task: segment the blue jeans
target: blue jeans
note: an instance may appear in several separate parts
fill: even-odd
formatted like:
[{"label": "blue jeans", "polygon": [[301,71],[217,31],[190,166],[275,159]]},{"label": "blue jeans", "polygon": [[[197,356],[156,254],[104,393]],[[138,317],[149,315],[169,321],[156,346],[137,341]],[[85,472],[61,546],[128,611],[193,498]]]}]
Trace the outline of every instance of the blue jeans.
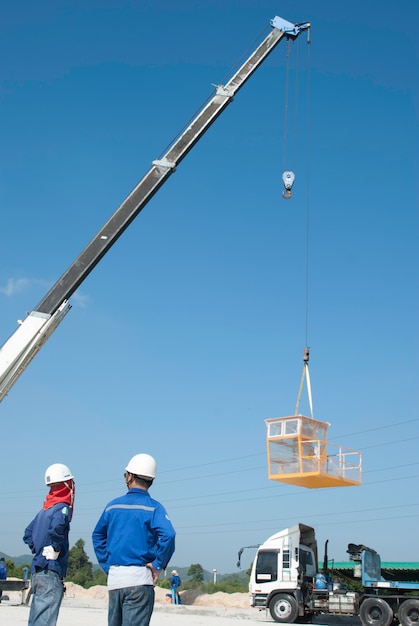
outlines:
[{"label": "blue jeans", "polygon": [[108,626],[149,626],[154,606],[154,587],[151,585],[143,585],[111,590],[109,592],[108,621]]},{"label": "blue jeans", "polygon": [[28,626],[56,626],[58,615],[64,592],[64,587],[61,577],[55,572],[48,570],[44,570],[31,575],[31,582],[32,598],[28,622]]}]

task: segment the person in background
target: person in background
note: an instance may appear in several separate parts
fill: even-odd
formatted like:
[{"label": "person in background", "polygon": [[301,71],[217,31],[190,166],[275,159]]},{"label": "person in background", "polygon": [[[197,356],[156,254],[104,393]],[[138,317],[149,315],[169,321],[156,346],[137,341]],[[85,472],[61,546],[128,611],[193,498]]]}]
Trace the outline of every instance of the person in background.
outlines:
[{"label": "person in background", "polygon": [[128,492],[124,495],[110,502],[105,508],[92,534],[93,547],[99,564],[108,576],[107,582],[109,598],[108,611],[108,626],[149,626],[154,606],[154,587],[162,570],[166,568],[175,549],[175,531],[163,505],[156,500],[152,499],[148,492],[156,476],[156,461],[152,456],[142,453],[132,457],[125,469],[124,477]]},{"label": "person in background", "polygon": [[[5,562],[5,560],[3,556],[1,559],[0,557],[0,580],[6,580],[8,575],[8,568]],[[0,604],[1,602],[3,592],[1,588],[0,590]]]},{"label": "person in background", "polygon": [[28,626],[56,626],[59,612],[64,592],[63,580],[67,570],[69,550],[69,533],[73,510],[75,490],[74,476],[66,465],[58,463],[48,467],[45,473],[45,484],[50,488],[41,510],[30,523],[24,533],[23,541],[27,544],[34,555],[31,565],[31,585],[32,599],[28,622]]},{"label": "person in background", "polygon": [[172,603],[175,604],[180,604],[180,598],[178,592],[178,588],[180,587],[181,583],[181,579],[176,570],[172,570],[171,574],[170,583],[170,587],[172,594]]}]

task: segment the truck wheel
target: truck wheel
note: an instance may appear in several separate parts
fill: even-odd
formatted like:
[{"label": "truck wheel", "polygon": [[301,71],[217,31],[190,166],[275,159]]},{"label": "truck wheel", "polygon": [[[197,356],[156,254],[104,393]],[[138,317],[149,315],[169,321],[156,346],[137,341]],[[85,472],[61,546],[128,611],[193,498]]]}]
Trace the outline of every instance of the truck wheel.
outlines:
[{"label": "truck wheel", "polygon": [[287,623],[294,623],[298,616],[298,607],[296,599],[292,595],[286,594],[276,594],[269,603],[269,608],[271,616],[276,622]]},{"label": "truck wheel", "polygon": [[419,626],[419,600],[411,598],[404,601],[400,606],[398,613],[399,620],[402,626]]},{"label": "truck wheel", "polygon": [[360,608],[359,616],[363,626],[389,626],[393,620],[394,616],[391,608],[380,596],[375,598],[368,598],[363,601]]}]

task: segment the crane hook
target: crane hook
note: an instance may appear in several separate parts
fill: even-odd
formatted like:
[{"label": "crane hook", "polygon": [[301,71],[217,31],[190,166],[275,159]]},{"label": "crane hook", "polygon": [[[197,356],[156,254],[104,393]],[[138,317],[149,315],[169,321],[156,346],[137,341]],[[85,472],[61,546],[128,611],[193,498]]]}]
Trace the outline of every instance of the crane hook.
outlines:
[{"label": "crane hook", "polygon": [[282,195],[284,199],[290,199],[292,196],[291,190],[295,180],[295,175],[293,171],[284,171],[283,175],[282,176],[282,181],[285,189],[282,191]]}]

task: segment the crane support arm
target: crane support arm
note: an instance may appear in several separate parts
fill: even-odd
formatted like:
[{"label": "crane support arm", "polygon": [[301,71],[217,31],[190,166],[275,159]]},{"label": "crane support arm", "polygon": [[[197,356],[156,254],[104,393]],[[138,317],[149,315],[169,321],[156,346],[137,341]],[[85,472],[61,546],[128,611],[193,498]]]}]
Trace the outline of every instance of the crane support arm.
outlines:
[{"label": "crane support arm", "polygon": [[68,302],[64,301],[58,309],[51,315],[46,314],[34,311],[28,314],[24,321],[19,322],[18,328],[11,336],[2,347],[0,351],[0,401],[5,397],[10,389],[25,369],[71,308]]},{"label": "crane support arm", "polygon": [[0,350],[0,402],[36,353],[62,320],[69,307],[67,303],[69,299],[98,263],[174,171],[183,159],[233,99],[235,95],[272,51],[284,36],[295,39],[304,30],[309,30],[310,23],[294,24],[276,16],[271,22],[272,29],[268,34],[226,84],[216,86],[214,93],[188,126],[171,145],[160,159],[153,161],[151,168],[68,269],[64,273],[41,301]]}]

